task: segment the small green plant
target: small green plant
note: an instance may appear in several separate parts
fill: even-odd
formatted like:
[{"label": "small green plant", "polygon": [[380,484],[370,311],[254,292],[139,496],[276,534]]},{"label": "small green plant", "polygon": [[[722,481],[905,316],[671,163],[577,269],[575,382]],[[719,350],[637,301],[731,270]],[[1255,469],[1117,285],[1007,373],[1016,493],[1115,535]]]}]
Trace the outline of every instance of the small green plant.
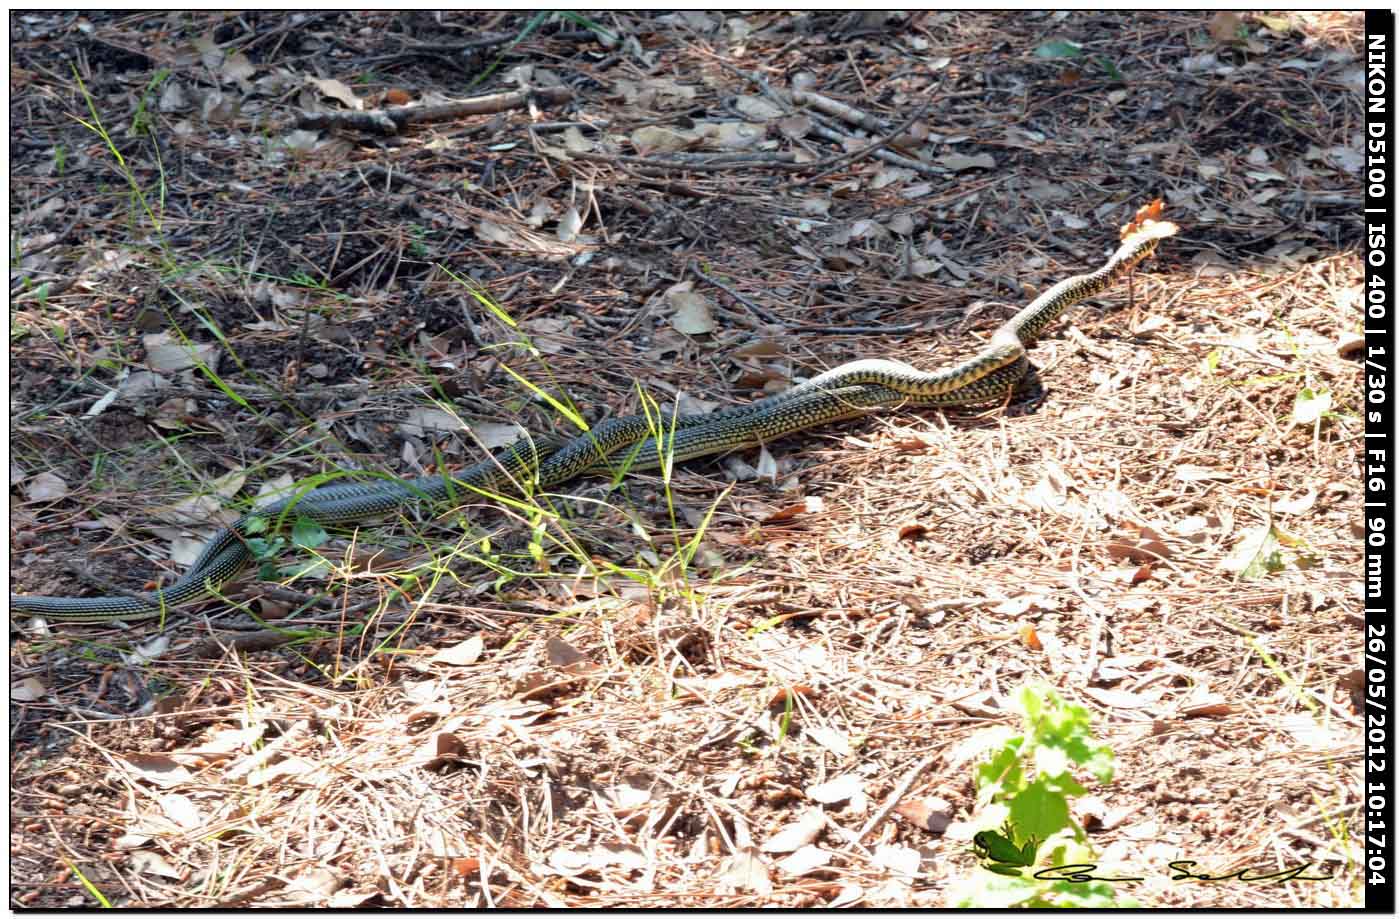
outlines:
[{"label": "small green plant", "polygon": [[103,892],[74,864],[66,859],[61,859],[88,892],[98,903],[103,909],[112,909],[113,905]]},{"label": "small green plant", "polygon": [[1291,425],[1311,430],[1315,452],[1320,442],[1323,421],[1335,422],[1341,419],[1342,415],[1334,409],[1334,397],[1329,389],[1308,379],[1295,395],[1290,421]]},{"label": "small green plant", "polygon": [[606,42],[614,41],[613,33],[583,16],[571,11],[548,12],[539,10],[521,30],[506,46],[484,71],[467,84],[469,88],[483,81],[501,65],[506,55],[552,17],[572,23],[593,32]]},{"label": "small green plant", "polygon": [[1109,79],[1118,82],[1124,82],[1125,78],[1114,62],[1101,54],[1087,55],[1080,44],[1064,39],[1057,39],[1045,43],[1036,48],[1035,55],[1042,58],[1053,59],[1061,58],[1074,60],[1088,57],[1102,68]]},{"label": "small green plant", "polygon": [[66,147],[62,144],[57,144],[54,148],[54,169],[56,176],[61,177],[64,175],[66,164]]},{"label": "small green plant", "polygon": [[71,115],[78,123],[99,137],[112,155],[127,183],[132,202],[143,211],[158,236],[162,230],[165,195],[165,183],[163,167],[160,163],[158,149],[156,155],[161,180],[156,202],[152,204],[145,190],[140,186],[132,169],[104,125],[91,95],[74,66],[73,74],[80,93],[89,109],[91,121]]},{"label": "small green plant", "polygon": [[976,769],[979,810],[973,820],[973,851],[980,864],[953,892],[950,901],[957,907],[1005,908],[1012,907],[1046,908],[1074,906],[1096,908],[1137,905],[1119,896],[1113,885],[1103,880],[1072,880],[1038,875],[1056,866],[1093,864],[1094,856],[1082,827],[1070,816],[1069,799],[1088,793],[1071,770],[1083,769],[1104,785],[1112,780],[1112,750],[1094,741],[1087,708],[1066,703],[1049,687],[1024,687],[1015,694],[1014,706],[1023,717],[1023,729],[1018,735],[1006,728],[999,744]]},{"label": "small green plant", "polygon": [[[1278,528],[1270,514],[1265,523],[1245,531],[1231,553],[1220,561],[1221,568],[1233,572],[1238,580],[1258,580],[1286,569],[1291,564],[1301,567],[1315,564],[1316,558],[1306,550],[1307,542]],[[1298,550],[1287,557],[1282,550],[1283,545]]]},{"label": "small green plant", "polygon": [[797,693],[790,688],[784,695],[784,711],[779,723],[779,731],[776,740],[776,746],[781,747],[791,730],[794,714],[794,701]]},{"label": "small green plant", "polygon": [[153,127],[153,122],[148,109],[148,105],[153,93],[171,74],[170,68],[161,68],[153,76],[142,93],[132,117],[130,133],[133,137],[152,133]]},{"label": "small green plant", "polygon": [[327,281],[323,279],[319,279],[306,272],[296,272],[289,277],[284,279],[280,278],[273,278],[276,280],[284,280],[293,285],[326,292],[331,292]]}]

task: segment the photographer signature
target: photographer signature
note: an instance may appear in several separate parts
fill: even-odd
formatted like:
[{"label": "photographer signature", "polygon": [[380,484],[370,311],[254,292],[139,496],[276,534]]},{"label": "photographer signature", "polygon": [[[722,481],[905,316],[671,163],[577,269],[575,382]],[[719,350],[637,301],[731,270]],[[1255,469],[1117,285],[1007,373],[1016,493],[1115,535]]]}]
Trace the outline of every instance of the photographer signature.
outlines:
[{"label": "photographer signature", "polygon": [[[973,838],[974,851],[985,869],[1006,876],[1021,878],[1023,869],[1033,867],[1040,842],[1033,836],[1026,837],[1018,846],[1014,825],[1008,820],[1000,831],[990,830],[977,833]],[[1168,863],[1174,881],[1191,880],[1210,883],[1233,880],[1249,883],[1271,881],[1317,881],[1333,879],[1331,874],[1312,876],[1303,873],[1311,866],[1307,861],[1295,867],[1269,873],[1252,873],[1255,869],[1245,868],[1227,874],[1213,875],[1192,870],[1199,863],[1194,860],[1176,860]],[[1030,876],[1037,880],[1085,883],[1096,881],[1111,882],[1129,882],[1146,880],[1141,877],[1106,877],[1092,874],[1098,866],[1094,863],[1078,863],[1048,867],[1036,871]]]},{"label": "photographer signature", "polygon": [[[1303,881],[1318,881],[1332,879],[1334,875],[1326,874],[1313,876],[1304,874],[1311,865],[1306,862],[1294,867],[1270,873],[1253,873],[1255,869],[1247,867],[1231,873],[1217,875],[1191,870],[1198,862],[1191,860],[1176,860],[1168,863],[1168,867],[1172,870],[1171,881],[1193,880],[1204,882],[1219,882],[1233,880],[1250,883],[1270,881],[1281,882],[1296,880]],[[1054,866],[1038,870],[1031,876],[1036,879],[1053,881],[1060,880],[1076,883],[1085,883],[1093,881],[1120,882],[1139,881],[1146,879],[1139,877],[1103,877],[1092,873],[1098,866],[1093,863],[1083,863]]]}]

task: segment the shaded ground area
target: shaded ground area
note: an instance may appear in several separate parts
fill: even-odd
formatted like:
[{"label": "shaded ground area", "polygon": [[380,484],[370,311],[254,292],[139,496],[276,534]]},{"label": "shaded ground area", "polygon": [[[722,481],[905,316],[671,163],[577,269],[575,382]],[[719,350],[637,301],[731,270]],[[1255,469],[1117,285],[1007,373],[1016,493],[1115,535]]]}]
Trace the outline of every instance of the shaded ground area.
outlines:
[{"label": "shaded ground area", "polygon": [[[1181,230],[1137,276],[1057,322],[1033,351],[1045,398],[981,412],[891,412],[616,485],[588,480],[502,509],[484,500],[442,515],[268,545],[265,569],[219,602],[128,627],[16,623],[11,642],[11,904],[152,906],[943,905],[979,869],[970,851],[974,767],[993,728],[1017,728],[1006,695],[1036,681],[1089,708],[1118,773],[1072,811],[1110,870],[1148,876],[1124,892],[1151,906],[1351,906],[1360,903],[1360,260],[1360,15],[875,13],[594,15],[375,13],[87,13],[11,14],[11,584],[16,592],[64,595],[146,589],[181,573],[206,537],[270,490],[356,469],[399,476],[462,466],[519,434],[571,435],[563,404],[590,422],[655,406],[688,414],[745,402],[856,357],[894,356],[931,369],[967,354],[1038,289],[1101,264],[1136,207],[1159,195]],[[1310,864],[1330,881],[1253,884],[1172,882],[1168,861],[1191,858],[1219,873]]]}]

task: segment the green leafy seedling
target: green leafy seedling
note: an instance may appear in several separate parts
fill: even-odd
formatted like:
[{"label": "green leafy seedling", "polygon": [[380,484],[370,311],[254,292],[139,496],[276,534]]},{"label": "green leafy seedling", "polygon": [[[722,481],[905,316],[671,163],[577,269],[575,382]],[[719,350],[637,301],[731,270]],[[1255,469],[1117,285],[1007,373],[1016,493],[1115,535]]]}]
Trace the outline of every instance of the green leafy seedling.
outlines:
[{"label": "green leafy seedling", "polygon": [[1118,82],[1125,82],[1125,78],[1113,61],[1100,54],[1086,55],[1081,45],[1075,42],[1063,39],[1057,39],[1045,43],[1036,48],[1034,53],[1038,57],[1050,59],[1065,59],[1074,60],[1084,58],[1092,59],[1102,68],[1109,79]]},{"label": "green leafy seedling", "polygon": [[253,558],[258,564],[258,577],[262,580],[273,580],[277,579],[276,559],[286,546],[287,542],[283,536],[274,536],[270,538],[247,538],[246,543]]}]

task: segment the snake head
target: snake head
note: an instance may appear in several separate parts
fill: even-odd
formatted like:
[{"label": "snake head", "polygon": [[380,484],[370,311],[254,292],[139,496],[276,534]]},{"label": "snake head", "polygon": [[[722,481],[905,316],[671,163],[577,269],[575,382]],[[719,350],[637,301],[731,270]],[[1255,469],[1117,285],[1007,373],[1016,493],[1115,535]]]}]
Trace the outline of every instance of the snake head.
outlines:
[{"label": "snake head", "polygon": [[1119,271],[1128,271],[1152,254],[1159,240],[1177,234],[1178,228],[1176,224],[1161,219],[1163,210],[1162,198],[1157,198],[1136,210],[1132,219],[1120,228],[1121,245],[1109,262]]},{"label": "snake head", "polygon": [[1178,231],[1178,226],[1171,222],[1148,219],[1141,222],[1123,237],[1122,243],[1111,261],[1119,271],[1130,270],[1153,253],[1157,245],[1162,239],[1175,235]]}]

